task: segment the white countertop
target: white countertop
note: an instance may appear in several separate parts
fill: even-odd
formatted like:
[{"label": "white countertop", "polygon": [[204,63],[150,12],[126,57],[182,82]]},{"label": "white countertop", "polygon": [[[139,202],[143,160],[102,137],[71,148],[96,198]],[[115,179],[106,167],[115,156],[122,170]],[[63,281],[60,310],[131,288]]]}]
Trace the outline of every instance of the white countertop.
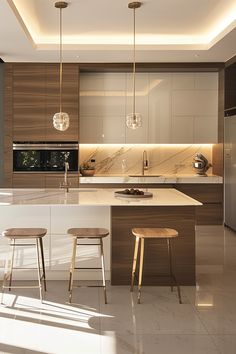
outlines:
[{"label": "white countertop", "polygon": [[106,175],[97,175],[92,177],[84,177],[80,176],[80,183],[83,184],[97,184],[95,183],[102,184],[122,183],[139,184],[137,183],[148,184],[152,183],[161,184],[165,183],[168,184],[180,184],[186,183],[191,184],[189,183],[197,184],[201,183],[202,184],[219,183],[223,184],[223,178],[219,176],[213,175],[204,176],[192,175],[164,175],[158,176],[154,175],[144,176],[138,176],[134,177],[122,175],[118,176]]},{"label": "white countertop", "polygon": [[[119,189],[97,189],[93,188],[89,189],[85,188],[79,189],[70,189],[69,193],[67,193],[63,190],[59,189],[0,189],[0,206],[19,205],[43,205],[47,206],[54,205],[67,205],[90,206],[167,206],[197,206],[203,204],[180,192],[173,188],[157,189],[149,189],[153,193],[153,197],[144,199],[140,198],[134,199],[126,197],[116,197],[113,193]],[[142,190],[147,191],[147,189],[143,189]]]}]

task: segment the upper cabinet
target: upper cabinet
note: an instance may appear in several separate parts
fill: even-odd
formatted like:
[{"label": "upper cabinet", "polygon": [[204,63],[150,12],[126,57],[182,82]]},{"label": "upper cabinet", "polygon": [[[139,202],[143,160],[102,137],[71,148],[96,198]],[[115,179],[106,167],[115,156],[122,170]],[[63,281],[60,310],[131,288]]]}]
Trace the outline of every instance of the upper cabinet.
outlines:
[{"label": "upper cabinet", "polygon": [[225,72],[225,106],[226,114],[229,114],[230,116],[230,110],[235,110],[236,108],[236,62],[230,65],[231,66],[226,67]]},{"label": "upper cabinet", "polygon": [[218,73],[136,73],[136,112],[142,113],[142,127],[135,130],[130,129],[126,127],[126,115],[132,111],[133,90],[132,85],[132,75],[124,73],[85,73],[80,75],[80,143],[87,143],[212,143],[217,143],[218,115]]},{"label": "upper cabinet", "polygon": [[46,97],[45,93],[46,89],[46,68],[44,64],[34,64],[29,63],[25,64],[14,64],[12,73],[13,77],[12,81],[13,83],[13,140],[18,141],[38,141],[45,140],[45,125],[46,117],[45,113]]},{"label": "upper cabinet", "polygon": [[78,64],[63,64],[63,84],[62,95],[63,101],[62,108],[70,115],[70,127],[64,132],[57,131],[52,124],[53,120],[53,116],[59,109],[59,64],[18,63],[13,65],[12,75],[13,95],[12,105],[13,125],[13,141],[68,141],[73,140],[78,141],[78,96],[79,94],[78,89],[79,85],[78,68]]},{"label": "upper cabinet", "polygon": [[78,116],[79,108],[79,70],[77,64],[63,64],[62,91],[62,111],[69,113],[70,123],[69,128],[63,132],[59,131],[54,128],[52,123],[54,114],[59,111],[60,96],[59,95],[59,64],[46,64],[46,103],[45,107],[46,123],[45,127],[46,131],[46,141],[78,141],[79,114]]}]

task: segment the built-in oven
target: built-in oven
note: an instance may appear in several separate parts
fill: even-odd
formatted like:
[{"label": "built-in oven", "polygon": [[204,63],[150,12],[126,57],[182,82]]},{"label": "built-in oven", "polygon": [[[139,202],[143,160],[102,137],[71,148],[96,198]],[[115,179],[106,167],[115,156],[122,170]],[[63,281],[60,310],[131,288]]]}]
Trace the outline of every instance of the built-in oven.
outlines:
[{"label": "built-in oven", "polygon": [[13,142],[13,171],[16,172],[57,172],[64,171],[65,167],[65,162],[69,162],[69,171],[78,171],[78,142]]}]

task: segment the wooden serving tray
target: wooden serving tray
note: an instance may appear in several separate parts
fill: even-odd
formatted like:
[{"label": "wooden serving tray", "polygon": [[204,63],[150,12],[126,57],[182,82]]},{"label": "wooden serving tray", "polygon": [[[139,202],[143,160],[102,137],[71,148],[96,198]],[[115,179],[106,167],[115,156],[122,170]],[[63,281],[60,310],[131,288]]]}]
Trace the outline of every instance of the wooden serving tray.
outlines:
[{"label": "wooden serving tray", "polygon": [[116,191],[115,194],[115,196],[119,197],[132,198],[148,198],[153,197],[153,193],[149,192],[144,192],[144,194],[143,195],[133,194],[129,194],[125,193],[122,191]]}]

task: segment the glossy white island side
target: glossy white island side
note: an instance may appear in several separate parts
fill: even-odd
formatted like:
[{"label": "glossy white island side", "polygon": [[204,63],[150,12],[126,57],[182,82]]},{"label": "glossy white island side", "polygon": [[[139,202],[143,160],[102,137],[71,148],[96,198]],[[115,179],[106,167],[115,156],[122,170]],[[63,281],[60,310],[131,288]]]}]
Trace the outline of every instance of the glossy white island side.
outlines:
[{"label": "glossy white island side", "polygon": [[[112,207],[121,206],[128,207],[145,206],[150,207],[154,206],[165,207],[172,206],[176,207],[187,206],[196,206],[201,205],[201,203],[174,189],[152,189],[153,198],[143,199],[118,198],[114,196],[115,189],[82,189],[71,189],[68,194],[64,190],[54,189],[0,189],[0,231],[13,227],[43,227],[47,228],[48,232],[44,239],[45,251],[45,257],[47,269],[47,277],[50,279],[68,279],[68,274],[72,248],[72,240],[67,234],[67,229],[73,227],[103,227],[111,230],[111,211]],[[96,246],[86,247],[78,247],[78,254],[81,258],[80,267],[96,267],[100,265],[100,258],[94,259],[97,254],[98,250]],[[21,266],[29,266],[35,263],[35,249],[21,249],[16,254],[16,265]],[[111,240],[112,234],[105,239],[106,271],[106,277],[110,280],[110,256]],[[1,237],[0,248],[1,246],[0,259],[1,272],[3,270],[4,262],[6,254],[9,248],[8,241]],[[100,279],[100,275],[98,271],[93,270],[91,271],[80,271],[78,276],[82,279]],[[15,271],[15,278],[23,279],[30,278],[34,278],[34,271]]]}]

